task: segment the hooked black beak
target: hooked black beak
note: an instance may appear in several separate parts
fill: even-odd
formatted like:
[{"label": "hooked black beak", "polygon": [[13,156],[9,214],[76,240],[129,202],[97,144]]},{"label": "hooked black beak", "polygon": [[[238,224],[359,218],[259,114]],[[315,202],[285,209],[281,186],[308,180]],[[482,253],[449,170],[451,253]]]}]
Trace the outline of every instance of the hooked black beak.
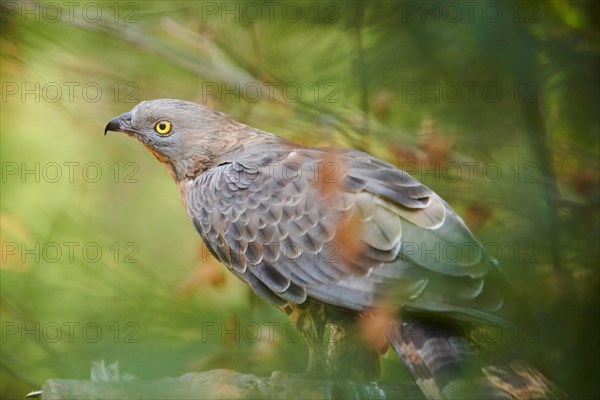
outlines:
[{"label": "hooked black beak", "polygon": [[109,121],[105,128],[104,135],[109,131],[118,132],[132,132],[131,125],[131,112],[127,112],[119,116],[114,118]]}]

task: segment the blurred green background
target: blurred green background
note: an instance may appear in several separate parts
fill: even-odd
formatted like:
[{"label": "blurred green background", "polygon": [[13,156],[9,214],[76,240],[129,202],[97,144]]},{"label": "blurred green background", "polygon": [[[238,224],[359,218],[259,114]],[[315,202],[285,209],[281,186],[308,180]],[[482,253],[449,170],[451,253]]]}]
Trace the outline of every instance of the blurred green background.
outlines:
[{"label": "blurred green background", "polygon": [[[107,121],[145,99],[178,98],[208,104],[246,123],[305,144],[340,145],[362,149],[404,168],[444,197],[465,219],[479,239],[497,256],[516,293],[530,302],[533,312],[519,322],[519,331],[505,333],[499,352],[524,358],[546,373],[574,398],[597,398],[600,394],[598,305],[599,283],[599,15],[597,2],[537,1],[496,2],[312,1],[272,1],[2,2],[1,27],[1,311],[2,336],[0,398],[21,398],[51,378],[89,379],[92,361],[119,362],[119,373],[150,379],[221,367],[265,375],[274,370],[298,372],[306,366],[306,347],[284,315],[258,299],[203,250],[166,171],[140,144],[119,133],[102,134]],[[383,358],[383,380],[397,381],[410,379],[395,355]]]}]

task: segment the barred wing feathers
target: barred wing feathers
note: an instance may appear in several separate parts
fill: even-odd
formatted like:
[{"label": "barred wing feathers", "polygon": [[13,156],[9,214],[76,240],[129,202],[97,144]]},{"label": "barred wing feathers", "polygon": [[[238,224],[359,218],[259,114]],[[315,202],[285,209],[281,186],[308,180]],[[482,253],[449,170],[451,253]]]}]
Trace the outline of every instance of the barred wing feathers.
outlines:
[{"label": "barred wing feathers", "polygon": [[357,151],[294,147],[277,142],[250,146],[227,157],[218,165],[201,174],[189,184],[187,207],[195,226],[215,255],[262,297],[280,306],[288,302],[301,303],[309,296],[327,303],[359,311],[384,304],[418,310],[440,311],[478,319],[501,321],[492,315],[504,304],[497,288],[500,277],[484,258],[483,249],[462,221],[439,196],[405,172],[367,154]]}]

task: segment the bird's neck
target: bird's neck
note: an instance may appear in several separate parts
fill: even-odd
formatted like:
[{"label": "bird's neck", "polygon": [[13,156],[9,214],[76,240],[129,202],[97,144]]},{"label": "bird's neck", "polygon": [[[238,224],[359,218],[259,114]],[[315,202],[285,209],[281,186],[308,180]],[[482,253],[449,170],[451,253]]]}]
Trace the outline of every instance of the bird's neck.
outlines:
[{"label": "bird's neck", "polygon": [[203,173],[214,167],[224,163],[235,161],[237,156],[252,147],[257,146],[264,146],[268,149],[268,145],[274,142],[287,142],[287,140],[272,134],[239,124],[238,129],[232,132],[211,132],[202,134],[192,143],[185,143],[182,152],[185,156],[173,161],[154,153],[155,157],[165,165],[169,173],[176,182],[187,180],[193,180]]}]

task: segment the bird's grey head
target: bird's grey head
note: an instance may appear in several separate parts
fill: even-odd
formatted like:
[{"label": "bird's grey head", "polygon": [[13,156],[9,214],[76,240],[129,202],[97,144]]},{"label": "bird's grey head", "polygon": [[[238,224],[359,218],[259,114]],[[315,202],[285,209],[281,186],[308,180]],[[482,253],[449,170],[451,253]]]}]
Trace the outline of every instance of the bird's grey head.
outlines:
[{"label": "bird's grey head", "polygon": [[[142,102],[128,112],[114,118],[106,125],[105,132],[112,131],[124,132],[140,141],[155,155],[157,159],[170,167],[176,179],[193,172],[203,168],[203,164],[209,163],[211,158],[215,158],[223,144],[220,138],[222,132],[230,131],[232,127],[244,127],[225,114],[195,103],[172,99],[158,99]],[[197,169],[194,171],[187,171],[191,169]]]}]

